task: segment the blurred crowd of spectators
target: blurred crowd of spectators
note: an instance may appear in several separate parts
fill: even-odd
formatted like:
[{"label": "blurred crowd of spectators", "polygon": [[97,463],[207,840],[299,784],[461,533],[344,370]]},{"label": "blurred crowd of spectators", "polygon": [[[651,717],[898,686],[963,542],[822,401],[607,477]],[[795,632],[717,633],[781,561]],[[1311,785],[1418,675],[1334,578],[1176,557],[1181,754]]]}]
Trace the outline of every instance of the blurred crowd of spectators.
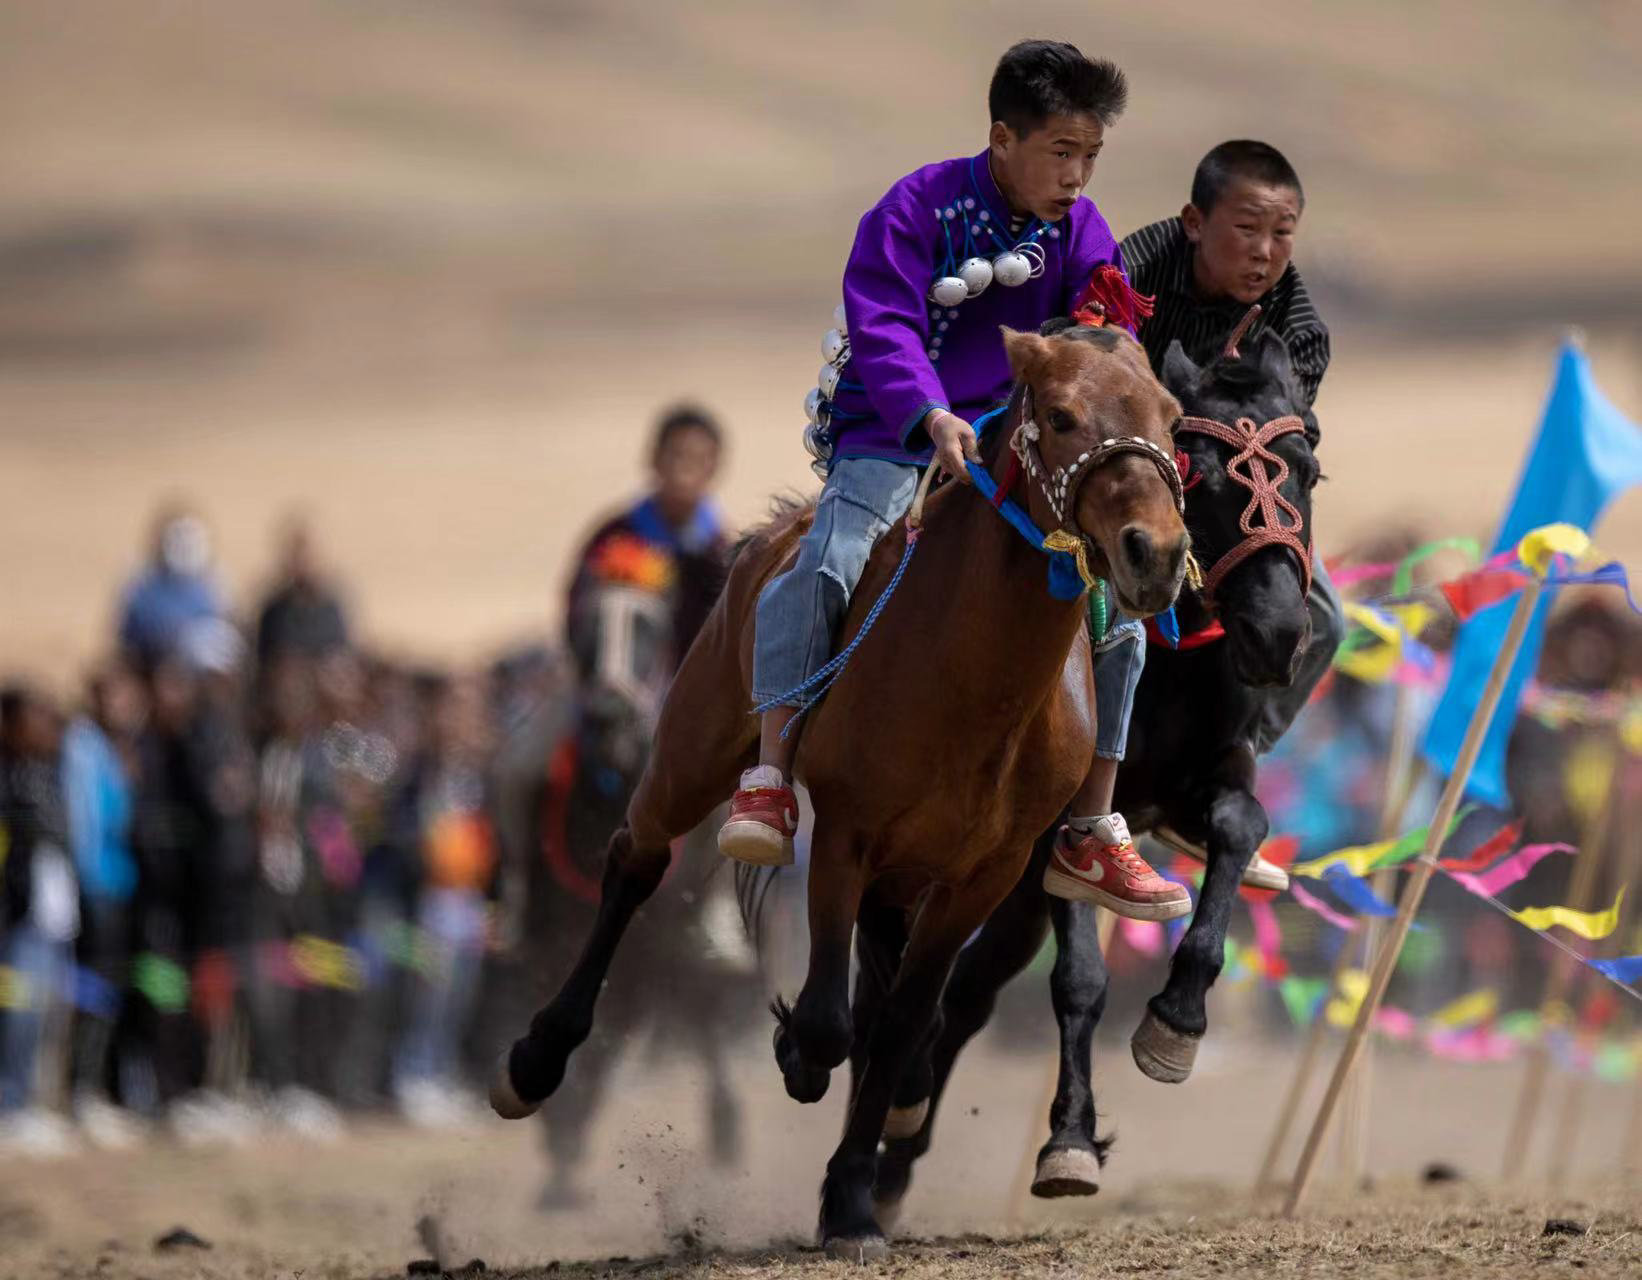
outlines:
[{"label": "blurred crowd of spectators", "polygon": [[116,637],[71,707],[26,684],[8,683],[0,697],[0,1148],[48,1153],[91,1143],[113,1147],[164,1130],[186,1141],[240,1138],[272,1123],[319,1137],[339,1131],[350,1109],[395,1109],[418,1125],[461,1124],[478,1106],[471,1082],[496,1043],[470,1046],[483,1001],[519,967],[502,963],[498,904],[505,875],[494,763],[509,731],[596,659],[588,603],[601,576],[665,594],[694,628],[716,588],[707,578],[679,592],[674,566],[720,560],[723,534],[708,492],[717,470],[720,430],[702,410],[679,409],[662,420],[653,445],[651,492],[594,533],[571,574],[569,648],[591,651],[572,664],[544,645],[471,673],[408,668],[360,649],[342,596],[321,569],[309,529],[295,522],[283,532],[273,584],[251,614],[236,618],[215,578],[207,525],[183,506],[159,513],[146,562],[119,599]]},{"label": "blurred crowd of spectators", "polygon": [[[242,631],[214,580],[206,525],[180,507],[159,516],[149,561],[123,593],[113,654],[90,672],[78,705],[62,709],[38,689],[11,684],[0,703],[0,1141],[41,1151],[72,1144],[71,1117],[89,1140],[116,1145],[163,1121],[185,1137],[229,1136],[267,1118],[319,1135],[340,1124],[339,1107],[396,1106],[419,1123],[444,1123],[469,1104],[460,1087],[462,1039],[472,1015],[499,860],[487,781],[505,689],[494,676],[407,669],[363,655],[354,645],[344,602],[319,570],[309,531],[294,525],[285,533],[276,582]],[[262,1096],[262,1108],[247,1105],[248,1085]]]}]

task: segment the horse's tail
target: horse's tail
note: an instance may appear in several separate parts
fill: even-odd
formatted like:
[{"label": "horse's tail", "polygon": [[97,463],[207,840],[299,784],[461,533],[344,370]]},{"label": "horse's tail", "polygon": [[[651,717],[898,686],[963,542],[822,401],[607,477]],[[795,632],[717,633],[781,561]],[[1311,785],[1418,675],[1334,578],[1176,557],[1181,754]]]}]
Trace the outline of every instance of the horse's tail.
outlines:
[{"label": "horse's tail", "polygon": [[763,924],[771,890],[777,878],[777,868],[737,862],[734,869],[734,876],[737,901],[744,929],[755,953],[762,957]]}]

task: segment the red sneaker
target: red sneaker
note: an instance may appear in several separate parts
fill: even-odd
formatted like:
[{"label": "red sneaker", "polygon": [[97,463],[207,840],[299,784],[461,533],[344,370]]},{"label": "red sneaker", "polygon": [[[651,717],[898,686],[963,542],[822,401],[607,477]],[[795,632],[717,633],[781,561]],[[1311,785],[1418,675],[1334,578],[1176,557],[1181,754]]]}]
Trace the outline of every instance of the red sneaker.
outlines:
[{"label": "red sneaker", "polygon": [[718,847],[722,854],[753,865],[768,866],[788,866],[794,862],[794,839],[798,823],[798,804],[791,786],[743,786],[734,794],[728,818],[718,832]]},{"label": "red sneaker", "polygon": [[1042,881],[1046,891],[1062,898],[1092,902],[1126,918],[1150,921],[1167,921],[1190,914],[1191,900],[1185,888],[1160,877],[1136,851],[1121,815],[1114,814],[1099,821],[1093,832],[1078,832],[1064,826],[1061,830]]}]

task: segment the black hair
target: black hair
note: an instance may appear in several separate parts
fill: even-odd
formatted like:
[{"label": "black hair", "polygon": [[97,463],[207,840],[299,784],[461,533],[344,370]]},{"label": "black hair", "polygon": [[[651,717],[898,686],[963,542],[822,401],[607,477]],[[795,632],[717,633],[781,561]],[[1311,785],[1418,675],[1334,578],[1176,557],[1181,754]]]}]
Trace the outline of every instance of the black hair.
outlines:
[{"label": "black hair", "polygon": [[1005,124],[1022,138],[1052,115],[1092,115],[1108,127],[1123,113],[1128,96],[1125,74],[1111,61],[1090,59],[1070,43],[1028,39],[1014,44],[1000,58],[990,84],[988,101],[991,119]]},{"label": "black hair", "polygon": [[1226,141],[1211,149],[1198,164],[1191,184],[1190,201],[1202,214],[1208,214],[1224,193],[1229,184],[1239,179],[1259,182],[1270,186],[1291,188],[1296,192],[1302,212],[1305,204],[1304,191],[1297,172],[1280,151],[1264,142],[1244,139]]},{"label": "black hair", "polygon": [[716,418],[701,406],[690,404],[681,404],[668,409],[660,418],[655,429],[651,451],[652,466],[659,463],[662,454],[671,440],[679,433],[690,430],[698,430],[707,435],[717,449],[723,449],[723,432]]}]

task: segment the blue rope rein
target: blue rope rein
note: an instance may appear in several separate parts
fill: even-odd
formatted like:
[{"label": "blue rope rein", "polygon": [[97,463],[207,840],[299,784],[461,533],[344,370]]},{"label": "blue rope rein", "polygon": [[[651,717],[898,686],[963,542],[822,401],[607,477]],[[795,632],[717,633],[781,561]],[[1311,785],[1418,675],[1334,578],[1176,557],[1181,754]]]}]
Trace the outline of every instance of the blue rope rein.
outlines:
[{"label": "blue rope rein", "polygon": [[754,714],[762,714],[779,706],[793,705],[796,698],[797,712],[782,729],[781,739],[785,740],[802,716],[819,701],[842,673],[853,654],[870,632],[902,579],[915,550],[922,530],[918,527],[908,527],[903,555],[890,581],[875,601],[856,635],[844,649],[793,689],[776,696],[754,708]]}]

